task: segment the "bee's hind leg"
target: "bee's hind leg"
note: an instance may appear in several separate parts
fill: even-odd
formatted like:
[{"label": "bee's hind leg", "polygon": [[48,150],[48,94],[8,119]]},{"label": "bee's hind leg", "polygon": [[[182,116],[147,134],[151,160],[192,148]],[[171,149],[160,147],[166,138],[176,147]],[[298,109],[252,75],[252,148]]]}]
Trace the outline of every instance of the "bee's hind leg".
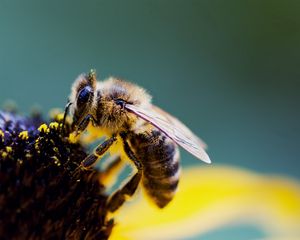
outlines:
[{"label": "bee's hind leg", "polygon": [[138,186],[140,182],[142,175],[142,169],[143,169],[142,165],[135,156],[128,143],[127,142],[125,137],[121,135],[122,139],[123,137],[124,150],[130,160],[132,160],[135,165],[137,169],[137,171],[124,186],[112,194],[112,195],[108,200],[107,204],[110,212],[114,212],[115,211],[122,206],[126,199],[126,196],[130,197],[135,193]]}]

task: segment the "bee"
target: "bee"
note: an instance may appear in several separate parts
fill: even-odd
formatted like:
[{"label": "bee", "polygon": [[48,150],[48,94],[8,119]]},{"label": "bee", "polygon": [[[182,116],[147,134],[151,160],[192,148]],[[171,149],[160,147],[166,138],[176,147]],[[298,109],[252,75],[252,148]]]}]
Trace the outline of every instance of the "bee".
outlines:
[{"label": "bee", "polygon": [[[72,120],[72,128],[76,135],[82,133],[90,125],[97,130],[106,132],[109,137],[96,147],[93,152],[84,159],[81,164],[82,168],[86,169],[92,167],[100,158],[106,154],[115,142],[120,142],[124,153],[127,159],[133,164],[136,169],[125,184],[111,195],[108,201],[108,208],[112,213],[119,208],[125,201],[126,197],[131,197],[135,192],[141,182],[144,190],[151,200],[160,208],[165,207],[173,198],[176,192],[180,176],[179,149],[178,145],[182,147],[199,159],[207,163],[211,162],[209,157],[205,151],[206,146],[204,142],[194,134],[180,121],[168,113],[151,103],[151,96],[142,88],[132,83],[112,77],[102,81],[97,81],[95,71],[91,70],[89,74],[83,74],[78,77],[73,84],[68,103],[65,109],[65,114],[64,121],[67,114],[70,113]],[[120,153],[115,159],[108,168],[113,168],[117,165],[122,163]]]}]

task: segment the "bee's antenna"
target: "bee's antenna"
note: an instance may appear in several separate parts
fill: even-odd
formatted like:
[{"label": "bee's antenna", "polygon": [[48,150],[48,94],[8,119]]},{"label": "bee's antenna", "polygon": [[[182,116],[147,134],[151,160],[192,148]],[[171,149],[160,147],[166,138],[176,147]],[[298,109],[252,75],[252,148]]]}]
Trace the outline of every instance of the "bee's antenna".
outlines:
[{"label": "bee's antenna", "polygon": [[64,115],[62,125],[62,132],[63,130],[65,125],[66,117],[68,114],[70,106],[74,103],[71,102],[69,100],[65,107]]}]

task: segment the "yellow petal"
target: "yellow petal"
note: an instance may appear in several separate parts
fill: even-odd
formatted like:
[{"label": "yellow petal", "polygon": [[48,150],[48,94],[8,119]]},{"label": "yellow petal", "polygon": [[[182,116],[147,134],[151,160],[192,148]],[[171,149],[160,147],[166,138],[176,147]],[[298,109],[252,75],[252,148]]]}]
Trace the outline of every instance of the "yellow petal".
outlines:
[{"label": "yellow petal", "polygon": [[196,167],[184,169],[178,191],[173,201],[165,208],[161,210],[151,205],[143,196],[139,196],[133,201],[124,205],[114,216],[116,223],[110,239],[184,239],[187,237],[205,233],[232,223],[245,223],[254,224],[265,232],[270,237],[279,236],[286,238],[300,237],[300,187],[299,183],[290,179],[282,177],[266,175],[260,175],[253,172],[231,167],[213,165],[206,167]]}]

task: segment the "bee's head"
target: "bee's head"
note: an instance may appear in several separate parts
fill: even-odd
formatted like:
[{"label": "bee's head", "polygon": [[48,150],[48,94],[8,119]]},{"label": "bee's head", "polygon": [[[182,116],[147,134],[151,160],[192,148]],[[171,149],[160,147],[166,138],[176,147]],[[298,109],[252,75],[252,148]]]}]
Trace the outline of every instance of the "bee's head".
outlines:
[{"label": "bee's head", "polygon": [[128,82],[111,77],[105,81],[99,82],[97,84],[97,93],[95,97],[95,115],[98,122],[97,124],[114,132],[118,131],[131,126],[136,122],[137,118],[134,114],[130,113],[124,106],[127,104],[141,105],[145,105],[149,104],[151,98],[144,89],[138,86]]},{"label": "bee's head", "polygon": [[95,93],[96,83],[96,75],[94,71],[92,71],[88,74],[82,74],[77,78],[72,86],[72,90],[70,95],[69,100],[72,105],[70,107],[70,112],[72,116],[72,125],[76,128],[84,118],[86,115],[91,113],[93,107],[94,91]]}]

